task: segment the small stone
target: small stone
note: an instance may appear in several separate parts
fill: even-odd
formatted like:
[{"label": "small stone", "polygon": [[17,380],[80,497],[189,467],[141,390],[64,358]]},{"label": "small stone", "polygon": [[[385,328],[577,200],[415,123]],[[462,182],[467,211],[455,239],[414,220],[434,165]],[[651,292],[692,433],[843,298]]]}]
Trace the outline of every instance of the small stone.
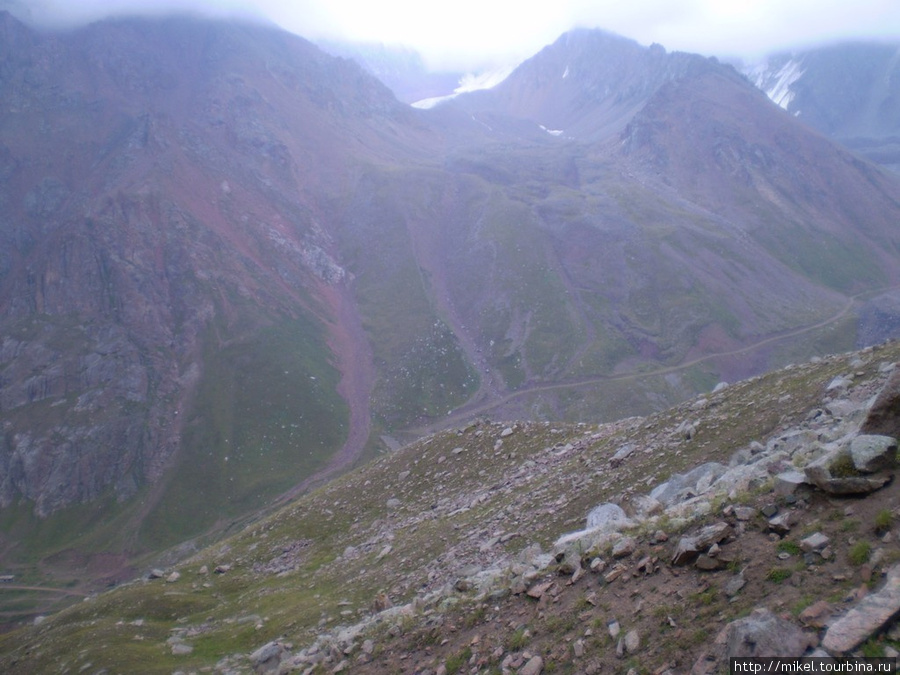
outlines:
[{"label": "small stone", "polygon": [[631,630],[624,636],[624,643],[625,649],[628,653],[633,654],[637,652],[640,646],[640,638],[637,630]]},{"label": "small stone", "polygon": [[627,572],[627,566],[620,564],[616,564],[609,573],[605,574],[604,581],[607,583],[611,583]]},{"label": "small stone", "polygon": [[806,608],[799,614],[799,619],[803,624],[813,628],[823,628],[826,624],[826,620],[831,612],[831,604],[824,600],[821,600]]},{"label": "small stone", "polygon": [[579,639],[573,643],[573,653],[576,658],[581,658],[584,654],[584,644],[583,640]]},{"label": "small stone", "polygon": [[830,538],[820,532],[816,532],[800,541],[800,546],[803,551],[812,552],[824,549],[830,542]]},{"label": "small stone", "polygon": [[629,556],[633,554],[636,548],[636,540],[632,537],[624,537],[615,543],[612,550],[612,556],[617,559]]},{"label": "small stone", "polygon": [[731,578],[726,584],[724,588],[725,594],[729,597],[734,597],[741,591],[746,584],[746,581],[742,573],[741,573]]},{"label": "small stone", "polygon": [[548,591],[553,584],[553,582],[551,581],[541,583],[537,584],[528,589],[527,594],[530,598],[538,599],[542,598],[544,594]]},{"label": "small stone", "polygon": [[619,636],[621,629],[620,625],[617,620],[614,619],[608,623],[608,631],[612,639],[615,639]]},{"label": "small stone", "polygon": [[514,431],[511,427],[507,427],[502,430],[502,431],[500,435],[501,438],[505,438],[512,435]]},{"label": "small stone", "polygon": [[166,575],[164,571],[157,568],[153,568],[148,575],[149,579],[157,579],[162,578]]},{"label": "small stone", "polygon": [[793,511],[788,511],[790,512],[783,513],[769,519],[768,526],[771,531],[781,535],[789,533],[793,525],[796,521],[797,517]]},{"label": "small stone", "polygon": [[748,521],[752,519],[756,516],[757,512],[755,508],[744,506],[740,506],[734,508],[734,514],[737,520],[744,522]]},{"label": "small stone", "polygon": [[713,571],[719,569],[721,566],[720,561],[705,554],[701,554],[696,560],[695,565],[698,569],[705,571]]},{"label": "small stone", "polygon": [[166,579],[167,584],[168,583],[173,583],[177,582],[180,578],[181,576],[179,572],[177,571],[173,571]]},{"label": "small stone", "polygon": [[778,509],[777,505],[773,504],[768,504],[761,509],[762,514],[767,518],[770,518],[774,516],[778,513]]}]

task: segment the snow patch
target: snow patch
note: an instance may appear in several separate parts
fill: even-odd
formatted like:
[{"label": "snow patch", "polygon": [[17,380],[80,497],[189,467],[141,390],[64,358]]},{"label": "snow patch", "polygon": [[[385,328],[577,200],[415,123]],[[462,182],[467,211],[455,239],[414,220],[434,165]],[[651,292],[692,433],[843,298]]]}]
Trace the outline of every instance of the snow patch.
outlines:
[{"label": "snow patch", "polygon": [[441,103],[451,100],[461,94],[495,87],[502,82],[520,65],[515,63],[479,73],[467,73],[460,78],[457,88],[449,95],[428,98],[412,103],[412,107],[420,109],[430,109]]},{"label": "snow patch", "polygon": [[559,130],[549,129],[542,125],[539,125],[541,129],[545,131],[549,134],[555,136],[561,136],[564,132],[564,130]]},{"label": "snow patch", "polygon": [[569,66],[567,65],[564,72],[562,76],[563,79],[566,79],[569,75]]},{"label": "snow patch", "polygon": [[800,60],[790,59],[776,71],[770,68],[768,63],[757,66],[751,69],[748,75],[757,87],[764,91],[769,98],[783,109],[787,110],[795,95],[791,88],[794,83],[798,81],[805,71]]}]

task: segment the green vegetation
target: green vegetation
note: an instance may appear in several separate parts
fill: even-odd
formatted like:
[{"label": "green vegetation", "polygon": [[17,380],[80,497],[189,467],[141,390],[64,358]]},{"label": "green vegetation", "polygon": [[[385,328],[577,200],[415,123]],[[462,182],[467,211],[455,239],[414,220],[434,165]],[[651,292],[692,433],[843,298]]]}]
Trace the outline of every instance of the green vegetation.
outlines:
[{"label": "green vegetation", "polygon": [[879,511],[874,520],[873,524],[874,530],[877,535],[882,536],[891,529],[893,522],[893,513],[887,509]]},{"label": "green vegetation", "polygon": [[[547,552],[561,533],[582,527],[585,512],[621,493],[623,484],[649,486],[704,461],[726,461],[734,449],[805,417],[836,372],[846,372],[850,357],[837,357],[730,386],[714,398],[716,424],[702,423],[695,438],[673,452],[635,453],[614,472],[607,471],[609,457],[625,443],[666,442],[691,409],[691,403],[641,419],[624,420],[616,425],[478,422],[429,436],[343,476],[177,564],[180,580],[138,581],[78,603],[41,625],[0,637],[0,670],[7,672],[55,672],[63,659],[74,673],[90,662],[92,669],[134,673],[147,658],[159,672],[202,671],[230,654],[247,654],[274,638],[285,639],[300,648],[311,644],[315,636],[369,617],[375,600],[385,593],[396,607],[413,601],[423,590],[459,573],[446,551],[464,555],[477,550],[488,534],[477,536],[497,514],[508,514],[529,537],[514,537],[503,545],[510,557],[537,543]],[[586,648],[610,650],[606,621],[638,600],[615,592],[639,588],[633,579],[626,585],[562,587],[560,601],[519,613],[504,613],[510,598],[471,605],[469,592],[449,608],[442,624],[431,622],[443,601],[428,601],[409,618],[401,615],[371,627],[381,654],[407,647],[428,651],[435,660],[453,658],[467,664],[464,642],[480,634],[479,658],[498,648],[542,654],[564,672],[567,667],[559,650],[546,649],[593,627]],[[722,591],[726,577],[704,576],[708,589],[686,585],[684,598],[649,593],[642,613],[627,616],[628,625],[647,621],[668,638],[677,630],[691,649],[710,640],[711,627],[751,609],[740,594],[733,603]],[[802,611],[813,592],[802,583],[781,586],[786,611]],[[830,534],[841,527],[843,510],[824,503],[816,518]],[[774,585],[792,576],[807,581],[803,564],[770,569],[765,578]],[[189,634],[190,655],[174,656],[166,641],[175,634]],[[871,363],[900,357],[900,343],[876,351]],[[565,500],[547,502],[547,495],[560,495],[560,485],[576,485]],[[507,481],[529,462],[529,481]],[[493,449],[505,426],[514,427],[499,452]],[[657,522],[672,537],[680,531],[675,523]],[[212,573],[222,563],[232,566],[225,574]],[[657,584],[662,577],[652,575],[640,583]],[[592,590],[598,595],[588,604],[586,593]],[[452,647],[440,645],[449,636]]]},{"label": "green vegetation", "polygon": [[766,573],[766,579],[771,582],[777,584],[784,581],[792,576],[792,570],[787,568],[778,567],[772,568]]},{"label": "green vegetation", "polygon": [[457,673],[468,663],[472,656],[472,651],[470,647],[465,647],[462,651],[448,658],[445,665],[448,675],[454,675]]},{"label": "green vegetation", "polygon": [[848,558],[851,564],[855,566],[860,566],[868,562],[871,554],[871,544],[866,540],[860,540],[853,544],[848,553]]},{"label": "green vegetation", "polygon": [[204,375],[198,387],[195,408],[190,412],[183,436],[183,450],[179,462],[170,475],[166,493],[146,521],[140,536],[149,547],[159,548],[198,534],[218,521],[238,516],[260,507],[322,466],[346,439],[348,414],[346,404],[336,391],[338,380],[321,327],[306,319],[294,319],[260,329],[223,346],[218,343],[217,330],[207,336]]},{"label": "green vegetation", "polygon": [[776,546],[776,551],[783,552],[793,555],[799,555],[803,552],[799,546],[795,541],[785,539],[778,542]]}]

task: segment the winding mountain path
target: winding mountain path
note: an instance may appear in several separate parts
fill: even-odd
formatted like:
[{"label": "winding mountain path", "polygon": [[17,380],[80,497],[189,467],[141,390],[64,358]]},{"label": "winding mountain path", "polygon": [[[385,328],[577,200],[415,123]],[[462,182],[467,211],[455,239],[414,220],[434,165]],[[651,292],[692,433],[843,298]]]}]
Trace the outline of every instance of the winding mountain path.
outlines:
[{"label": "winding mountain path", "polygon": [[460,407],[452,413],[441,419],[419,428],[405,430],[406,434],[419,437],[457,425],[471,418],[479,416],[519,398],[539,392],[572,388],[614,381],[631,381],[648,377],[665,375],[682,371],[701,363],[717,358],[736,356],[752,352],[765,346],[825,328],[843,319],[862,297],[876,295],[890,291],[900,289],[900,284],[875,290],[866,291],[850,296],[840,310],[831,316],[817,323],[773,335],[736,349],[706,354],[675,365],[637,373],[625,373],[614,375],[593,375],[589,377],[573,379],[550,383],[531,385],[491,400],[474,402]]}]

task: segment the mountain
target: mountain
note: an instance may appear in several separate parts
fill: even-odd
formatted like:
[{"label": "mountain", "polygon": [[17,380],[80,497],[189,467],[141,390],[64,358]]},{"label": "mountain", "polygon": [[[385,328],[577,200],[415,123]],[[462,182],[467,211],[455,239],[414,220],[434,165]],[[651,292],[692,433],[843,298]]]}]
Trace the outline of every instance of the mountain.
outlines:
[{"label": "mountain", "polygon": [[[896,648],[897,502],[900,484],[875,467],[889,449],[889,474],[896,473],[896,439],[869,435],[870,425],[900,430],[900,344],[896,343],[800,364],[699,396],[658,414],[606,423],[474,422],[433,435],[340,478],[175,565],[144,568],[141,579],[82,599],[69,608],[0,638],[0,667],[5,673],[66,672],[350,672],[357,673],[612,672],[639,666],[658,672],[725,672],[729,656],[887,656]],[[843,468],[820,485],[810,482],[833,459]],[[825,490],[865,483],[868,494],[838,495]],[[27,593],[28,578],[7,581],[3,593]],[[872,463],[864,472],[854,467],[867,456]]]},{"label": "mountain", "polygon": [[262,508],[272,509],[339,472],[407,441],[479,417],[607,421],[654,412],[702,391],[797,360],[879,341],[897,332],[900,181],[809,129],[773,104],[730,66],[591,30],[568,34],[523,64],[492,91],[467,93],[427,111],[408,107],[354,62],[329,56],[303,39],[266,26],[182,17],[109,20],[68,32],[40,33],[4,13],[0,17],[0,399],[0,565],[35,582],[89,588],[131,577],[138,563],[176,544],[172,560],[238,528]]},{"label": "mountain", "polygon": [[[134,550],[140,541],[169,542],[271,499],[309,476],[343,446],[362,446],[368,436],[366,346],[355,339],[359,321],[344,281],[350,274],[336,262],[333,235],[323,223],[323,204],[343,196],[357,164],[379,160],[384,146],[401,147],[418,139],[407,108],[355,64],[328,57],[306,41],[270,28],[187,19],[107,21],[68,33],[38,34],[4,13],[0,129],[3,160],[0,280],[3,446],[0,456],[0,494],[6,533],[14,541],[38,519],[67,509],[65,533],[53,546],[91,531],[88,522],[115,513],[118,550]],[[406,141],[396,143],[395,125],[405,125]]]},{"label": "mountain", "polygon": [[900,164],[900,44],[880,43],[843,43],[803,51],[776,54],[761,63],[746,68],[747,75],[777,103],[786,110],[814,128],[854,149],[867,158],[897,170]]}]

